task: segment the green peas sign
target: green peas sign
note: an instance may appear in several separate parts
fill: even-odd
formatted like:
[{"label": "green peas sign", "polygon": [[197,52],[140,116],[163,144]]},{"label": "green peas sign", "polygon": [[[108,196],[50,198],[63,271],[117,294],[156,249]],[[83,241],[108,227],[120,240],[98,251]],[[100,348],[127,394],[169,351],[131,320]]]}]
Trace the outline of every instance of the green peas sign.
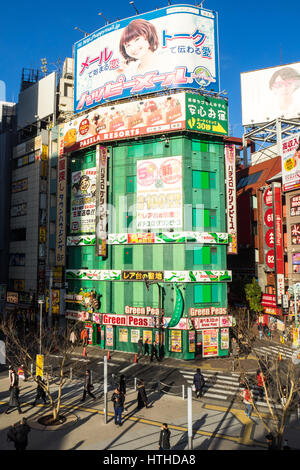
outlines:
[{"label": "green peas sign", "polygon": [[228,104],[227,100],[219,98],[214,98],[207,96],[198,95],[187,93],[186,96],[186,129],[189,130],[207,133],[219,134],[224,135],[228,135]]}]

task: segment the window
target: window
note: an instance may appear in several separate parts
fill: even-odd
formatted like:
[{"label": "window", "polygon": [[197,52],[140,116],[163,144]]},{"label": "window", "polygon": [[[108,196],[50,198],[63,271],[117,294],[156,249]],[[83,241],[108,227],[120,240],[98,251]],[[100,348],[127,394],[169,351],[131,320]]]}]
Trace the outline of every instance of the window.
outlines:
[{"label": "window", "polygon": [[215,189],[216,187],[216,174],[212,172],[196,170],[193,170],[192,175],[192,182],[193,188],[206,189]]},{"label": "window", "polygon": [[200,208],[193,208],[192,217],[193,215],[193,226],[195,229],[202,230],[210,228],[217,227],[217,221],[216,210]]},{"label": "window", "polygon": [[210,303],[215,303],[219,302],[219,285],[217,284],[199,284],[194,286],[194,302],[195,304]]},{"label": "window", "polygon": [[237,183],[237,189],[240,189],[251,184],[252,184],[256,183],[259,179],[262,173],[262,171],[260,171],[248,175],[240,179]]},{"label": "window", "polygon": [[211,248],[209,247],[197,247],[193,249],[194,261],[193,259],[194,265],[212,264],[211,263]]},{"label": "window", "polygon": [[15,241],[25,241],[26,239],[26,228],[18,228],[20,229],[15,229],[11,230],[10,235],[10,241],[14,242]]},{"label": "window", "polygon": [[132,265],[133,259],[133,248],[131,247],[125,247],[124,250],[124,256],[123,261],[124,259],[124,265],[128,265],[128,264]]},{"label": "window", "polygon": [[127,193],[132,193],[136,192],[137,180],[136,174],[132,176],[127,176],[126,183],[126,189]]}]

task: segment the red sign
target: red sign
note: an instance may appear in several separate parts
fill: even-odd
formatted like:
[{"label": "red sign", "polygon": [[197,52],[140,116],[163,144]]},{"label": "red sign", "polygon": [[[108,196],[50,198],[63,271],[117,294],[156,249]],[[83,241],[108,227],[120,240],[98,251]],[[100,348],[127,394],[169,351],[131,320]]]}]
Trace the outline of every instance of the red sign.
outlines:
[{"label": "red sign", "polygon": [[275,254],[274,250],[269,250],[266,255],[266,262],[267,266],[271,269],[274,269],[275,267]]},{"label": "red sign", "polygon": [[266,232],[265,237],[265,241],[266,245],[270,248],[273,248],[274,246],[274,233],[273,229],[270,229]]},{"label": "red sign", "polygon": [[269,227],[272,227],[273,225],[273,209],[271,208],[269,209],[265,212],[264,219],[265,224]]},{"label": "red sign", "polygon": [[276,308],[276,296],[271,294],[263,294],[262,297],[261,305],[265,307],[272,307]]},{"label": "red sign", "polygon": [[265,205],[271,207],[272,205],[272,192],[271,188],[267,188],[267,189],[264,193],[264,201]]},{"label": "red sign", "polygon": [[138,327],[145,327],[149,328],[154,326],[154,323],[152,317],[148,317],[132,315],[127,315],[107,314],[103,314],[102,317],[102,324],[105,325],[127,326]]},{"label": "red sign", "polygon": [[282,295],[284,295],[284,263],[283,240],[282,215],[281,187],[281,183],[273,183],[273,190],[274,196],[273,201],[274,223],[275,241],[275,245],[276,273],[276,288],[277,304],[281,305],[282,301]]}]

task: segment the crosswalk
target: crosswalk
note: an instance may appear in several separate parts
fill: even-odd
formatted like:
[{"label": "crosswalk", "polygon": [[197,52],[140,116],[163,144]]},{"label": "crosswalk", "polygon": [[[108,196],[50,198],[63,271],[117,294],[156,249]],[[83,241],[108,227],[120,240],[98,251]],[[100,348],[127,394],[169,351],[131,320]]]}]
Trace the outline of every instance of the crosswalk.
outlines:
[{"label": "crosswalk", "polygon": [[277,344],[272,344],[268,345],[264,344],[260,345],[261,344],[256,344],[253,349],[256,353],[259,356],[268,357],[274,359],[278,359],[280,355],[282,360],[287,359],[292,359],[292,356],[294,351],[292,348],[285,346]]},{"label": "crosswalk", "polygon": [[[203,399],[207,399],[220,400],[224,402],[232,401],[230,402],[238,401],[241,405],[240,392],[242,391],[242,387],[240,387],[240,378],[238,373],[225,374],[220,372],[208,371],[202,371],[205,380],[205,384],[203,390]],[[269,407],[265,397],[260,397],[259,391],[257,386],[253,385],[251,389],[256,407]],[[195,371],[181,369],[180,372],[184,378],[188,386],[192,386]],[[280,404],[270,402],[272,408],[281,408]]]}]

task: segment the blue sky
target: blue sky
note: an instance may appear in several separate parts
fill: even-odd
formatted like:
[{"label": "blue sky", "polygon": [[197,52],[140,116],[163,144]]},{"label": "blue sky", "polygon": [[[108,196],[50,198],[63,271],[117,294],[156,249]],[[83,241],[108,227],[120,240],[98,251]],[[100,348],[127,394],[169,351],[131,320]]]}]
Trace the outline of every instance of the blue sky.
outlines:
[{"label": "blue sky", "polygon": [[[0,99],[11,101],[18,101],[22,68],[40,68],[42,56],[47,58],[49,71],[54,71],[58,58],[63,62],[64,58],[72,56],[72,45],[83,36],[75,27],[90,33],[105,25],[105,19],[97,14],[102,11],[104,17],[112,21],[136,15],[128,0],[117,0],[103,3],[73,0],[54,1],[43,4],[35,2],[16,0],[12,2],[5,2],[1,9],[0,50]],[[242,136],[241,111],[240,73],[248,71],[300,61],[299,30],[300,1],[294,0],[287,3],[265,0],[258,2],[239,2],[232,0],[205,0],[202,7],[219,12],[219,36],[221,89],[227,90],[229,101],[230,125],[230,134],[238,137]],[[167,6],[169,1],[153,0],[135,0],[135,5],[140,13]],[[171,4],[189,4],[194,5],[198,2],[172,1]]]}]

